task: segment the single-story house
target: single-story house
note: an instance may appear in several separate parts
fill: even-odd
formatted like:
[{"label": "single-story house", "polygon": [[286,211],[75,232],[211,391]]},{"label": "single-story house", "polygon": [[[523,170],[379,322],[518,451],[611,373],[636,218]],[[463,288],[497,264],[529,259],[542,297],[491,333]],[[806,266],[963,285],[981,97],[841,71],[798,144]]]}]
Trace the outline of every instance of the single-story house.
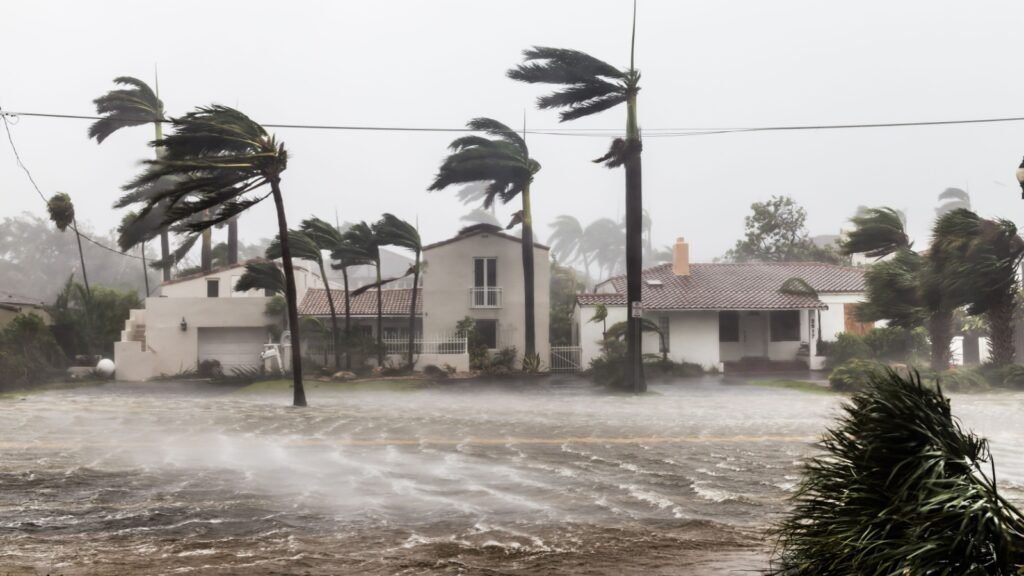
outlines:
[{"label": "single-story house", "polygon": [[[855,309],[865,298],[864,268],[820,263],[689,263],[689,245],[681,237],[673,248],[673,262],[643,270],[641,304],[642,316],[658,326],[661,332],[646,332],[643,339],[643,352],[655,354],[666,353],[670,359],[723,369],[729,364],[751,359],[775,362],[805,361],[812,369],[822,368],[825,359],[817,354],[818,340],[832,340],[843,331],[864,332],[872,326],[856,321]],[[597,285],[594,293],[577,295],[573,337],[581,348],[581,362],[583,367],[600,354],[604,328],[627,319],[626,277],[619,275]],[[607,319],[604,323],[591,321],[599,304],[607,308]]]},{"label": "single-story house", "polygon": [[45,303],[39,300],[7,292],[0,291],[0,330],[4,327],[16,316],[20,314],[32,313],[37,315],[48,325],[52,324],[52,320]]}]

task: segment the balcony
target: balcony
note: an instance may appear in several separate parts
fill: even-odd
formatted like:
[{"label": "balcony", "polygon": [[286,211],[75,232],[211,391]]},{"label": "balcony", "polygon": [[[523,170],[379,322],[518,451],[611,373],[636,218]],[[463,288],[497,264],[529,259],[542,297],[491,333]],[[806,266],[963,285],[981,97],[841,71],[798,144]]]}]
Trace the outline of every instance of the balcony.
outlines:
[{"label": "balcony", "polygon": [[502,304],[502,289],[494,287],[475,287],[470,289],[470,308],[501,308]]}]

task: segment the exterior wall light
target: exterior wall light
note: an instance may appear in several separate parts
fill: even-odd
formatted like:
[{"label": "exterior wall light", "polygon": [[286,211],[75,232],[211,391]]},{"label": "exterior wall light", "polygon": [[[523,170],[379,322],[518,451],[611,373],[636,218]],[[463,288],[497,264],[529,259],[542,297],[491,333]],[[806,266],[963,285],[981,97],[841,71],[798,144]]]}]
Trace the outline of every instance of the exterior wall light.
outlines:
[{"label": "exterior wall light", "polygon": [[188,327],[186,320],[183,316],[182,319],[180,323],[180,328],[183,332],[187,331]]},{"label": "exterior wall light", "polygon": [[1023,159],[1016,172],[1016,177],[1021,187],[1022,191],[1022,199],[1024,199],[1024,161]]}]

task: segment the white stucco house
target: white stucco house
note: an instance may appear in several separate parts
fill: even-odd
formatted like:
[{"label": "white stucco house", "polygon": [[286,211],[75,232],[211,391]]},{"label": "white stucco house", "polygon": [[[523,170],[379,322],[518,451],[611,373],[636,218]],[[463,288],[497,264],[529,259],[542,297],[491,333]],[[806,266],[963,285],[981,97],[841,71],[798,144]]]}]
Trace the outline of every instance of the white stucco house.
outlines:
[{"label": "white stucco house", "polygon": [[[642,300],[643,317],[658,325],[665,335],[668,358],[678,362],[686,361],[723,370],[733,363],[749,360],[784,362],[804,361],[814,370],[822,367],[825,359],[817,354],[817,340],[832,340],[842,331],[863,332],[871,327],[856,321],[854,313],[857,305],[865,300],[864,268],[817,263],[690,263],[688,243],[679,238],[674,247],[673,262],[646,269],[643,273]],[[603,326],[610,326],[627,318],[626,277],[618,276],[597,285],[594,293],[578,295],[575,308],[574,337],[581,349],[581,363],[584,368],[600,354]],[[659,354],[663,352],[661,339],[656,332],[644,334],[643,349],[645,353]],[[794,278],[800,279],[813,291],[783,291],[783,284]],[[603,304],[608,312],[606,324],[592,322],[597,306]]]}]

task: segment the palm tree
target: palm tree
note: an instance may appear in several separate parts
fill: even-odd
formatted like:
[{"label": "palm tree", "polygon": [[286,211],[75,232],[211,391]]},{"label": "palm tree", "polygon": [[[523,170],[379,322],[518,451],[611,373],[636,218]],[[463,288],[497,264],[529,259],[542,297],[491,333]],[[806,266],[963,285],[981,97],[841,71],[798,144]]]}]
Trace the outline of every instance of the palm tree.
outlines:
[{"label": "palm tree", "polygon": [[443,162],[429,190],[437,192],[451,185],[478,182],[487,182],[484,199],[484,208],[492,207],[496,198],[507,204],[519,196],[522,203],[521,213],[509,227],[520,221],[522,225],[522,252],[525,308],[524,359],[537,357],[535,338],[535,316],[534,247],[530,190],[534,176],[541,168],[540,164],[529,156],[529,151],[524,139],[509,127],[491,118],[476,118],[467,123],[467,128],[487,134],[493,138],[476,135],[463,136],[453,141],[449,146],[451,153]]},{"label": "palm tree", "polygon": [[890,208],[871,208],[861,207],[851,221],[856,228],[840,241],[840,249],[846,254],[864,253],[868,258],[883,258],[902,249],[910,249],[912,245],[906,232],[903,218],[899,212]]},{"label": "palm tree", "polygon": [[600,302],[595,308],[594,314],[588,322],[592,323],[602,322],[602,337],[607,339],[607,321],[608,311],[606,305]]},{"label": "palm tree", "polygon": [[[377,292],[377,324],[376,328],[377,354],[378,367],[382,367],[384,362],[383,326],[382,317],[382,288],[380,246],[380,239],[377,228],[362,221],[351,226],[343,235],[344,242],[357,256],[373,265],[376,273],[376,282],[374,286]],[[346,298],[349,291],[346,286]],[[346,311],[349,303],[347,300],[346,305]]]},{"label": "palm tree", "polygon": [[[626,179],[626,233],[627,299],[632,307],[640,307],[643,246],[641,159],[642,146],[637,117],[637,102],[640,74],[635,65],[635,40],[636,6],[634,0],[633,27],[629,68],[623,71],[580,51],[546,47],[536,47],[524,51],[524,62],[508,71],[507,75],[517,81],[560,85],[565,88],[538,98],[538,108],[561,108],[560,120],[564,122],[595,114],[625,103],[627,108],[626,131],[625,139],[616,139],[607,153],[594,162],[602,162],[609,168],[624,166]],[[639,315],[629,313],[628,320],[625,385],[637,393],[646,390],[642,366],[642,329]]]},{"label": "palm tree", "polygon": [[[292,230],[287,234],[293,257],[308,260],[314,262],[318,265],[325,287],[332,324],[332,339],[334,350],[335,367],[341,368],[338,336],[337,314],[332,293],[326,272],[325,265],[320,246],[309,234],[301,230]],[[275,237],[266,250],[265,257],[271,260],[281,259],[281,243],[279,237]]]},{"label": "palm tree", "polygon": [[[165,120],[163,104],[157,93],[144,82],[136,78],[124,76],[113,79],[114,83],[126,87],[113,90],[93,100],[100,118],[89,126],[88,133],[90,138],[95,138],[98,144],[123,127],[131,127],[153,123],[156,141],[162,139],[162,124]],[[161,246],[162,278],[165,282],[171,279],[169,234],[167,228],[159,229]],[[161,153],[159,147],[156,152],[158,158]]]},{"label": "palm tree", "polygon": [[604,270],[604,278],[611,277],[620,271],[623,263],[623,257],[626,252],[625,240],[626,238],[621,225],[610,218],[600,218],[590,223],[584,230],[583,244],[582,249],[592,257],[598,266],[598,276],[602,276],[600,271]]},{"label": "palm tree", "polygon": [[351,339],[351,293],[349,284],[348,267],[373,264],[372,255],[353,243],[350,238],[346,238],[344,234],[340,232],[340,228],[335,228],[341,236],[331,249],[332,269],[342,271],[345,303],[346,368],[346,370],[352,370],[351,355],[348,351],[352,344]]},{"label": "palm tree", "polygon": [[943,288],[958,305],[966,305],[968,315],[985,315],[991,339],[992,363],[999,366],[1013,364],[1015,354],[1013,318],[1019,299],[1019,290],[1017,270],[1024,256],[1024,241],[1018,236],[1016,227],[1011,221],[983,219],[969,210],[959,208],[945,213],[937,219],[934,231],[936,253],[944,256]]},{"label": "palm tree", "polygon": [[414,263],[411,268],[413,275],[413,284],[409,315],[407,369],[412,370],[414,366],[415,318],[421,262],[422,244],[417,228],[389,213],[385,213],[379,222],[374,226],[380,239],[380,244],[400,247],[414,252]]},{"label": "palm tree", "polygon": [[[332,316],[333,341],[335,352],[335,363],[336,369],[340,369],[341,365],[339,361],[339,346],[336,307],[333,294],[327,276],[322,255],[323,251],[332,252],[343,244],[342,234],[338,228],[319,218],[312,217],[302,221],[300,228],[316,246],[321,255],[319,262],[327,291],[328,301]],[[343,275],[345,279],[346,319],[345,334],[347,339],[350,327],[350,312],[348,308],[348,297],[347,270],[343,269]],[[351,365],[347,365],[347,369],[351,369]],[[346,354],[346,359],[350,355]]]},{"label": "palm tree", "polygon": [[65,193],[55,193],[48,201],[48,208],[50,219],[62,233],[70,226],[75,233],[80,259],[82,271],[83,281],[87,295],[91,297],[91,293],[84,258],[84,254],[81,242],[81,236],[77,228],[77,224],[75,214],[75,209],[69,195]]},{"label": "palm tree", "polygon": [[584,230],[582,225],[575,216],[562,214],[556,217],[555,221],[548,226],[553,230],[550,237],[551,251],[561,263],[571,265],[578,262],[583,264],[584,272],[589,274],[589,262],[588,253],[582,249]]},{"label": "palm tree", "polygon": [[123,188],[129,192],[115,207],[122,207],[133,200],[131,192],[165,177],[177,178],[169,190],[149,197],[140,212],[141,217],[164,201],[168,206],[163,224],[171,229],[194,235],[231,219],[250,207],[272,196],[276,207],[286,288],[289,322],[292,333],[292,362],[294,386],[294,406],[306,406],[303,384],[296,289],[283,196],[280,186],[281,174],[287,167],[288,155],[284,145],[257,123],[235,109],[219,105],[199,108],[180,118],[172,119],[174,133],[152,144],[164,148],[164,157],[143,162],[149,167]]}]

